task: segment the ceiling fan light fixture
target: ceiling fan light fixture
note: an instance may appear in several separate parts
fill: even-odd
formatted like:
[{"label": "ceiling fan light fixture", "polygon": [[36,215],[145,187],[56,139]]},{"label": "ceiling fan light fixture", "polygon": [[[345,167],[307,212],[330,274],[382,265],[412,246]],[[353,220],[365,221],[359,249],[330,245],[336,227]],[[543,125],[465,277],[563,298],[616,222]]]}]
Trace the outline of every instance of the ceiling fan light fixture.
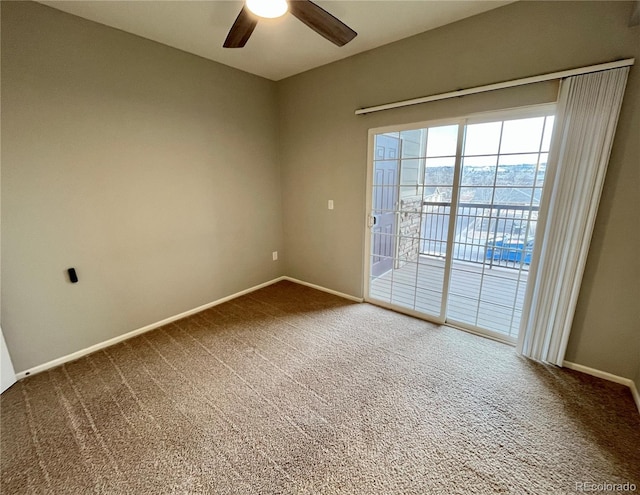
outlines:
[{"label": "ceiling fan light fixture", "polygon": [[223,48],[239,48],[244,47],[258,23],[260,18],[274,18],[282,16],[288,11],[296,18],[314,31],[339,47],[343,46],[351,41],[357,35],[355,31],[311,0],[246,0],[244,5],[233,24],[223,44]]},{"label": "ceiling fan light fixture", "polygon": [[260,17],[267,18],[275,18],[283,16],[287,12],[289,7],[287,0],[246,0],[246,7],[254,14]]}]

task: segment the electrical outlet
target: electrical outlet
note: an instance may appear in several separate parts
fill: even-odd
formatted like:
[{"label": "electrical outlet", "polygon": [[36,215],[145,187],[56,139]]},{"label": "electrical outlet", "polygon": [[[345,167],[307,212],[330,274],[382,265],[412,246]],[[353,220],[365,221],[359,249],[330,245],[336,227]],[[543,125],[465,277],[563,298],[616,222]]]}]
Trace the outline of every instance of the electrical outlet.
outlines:
[{"label": "electrical outlet", "polygon": [[332,200],[328,200],[328,208],[329,210],[333,210],[334,208],[334,201]]},{"label": "electrical outlet", "polygon": [[272,254],[273,261],[274,261],[278,260],[278,252],[276,251],[275,250]]}]

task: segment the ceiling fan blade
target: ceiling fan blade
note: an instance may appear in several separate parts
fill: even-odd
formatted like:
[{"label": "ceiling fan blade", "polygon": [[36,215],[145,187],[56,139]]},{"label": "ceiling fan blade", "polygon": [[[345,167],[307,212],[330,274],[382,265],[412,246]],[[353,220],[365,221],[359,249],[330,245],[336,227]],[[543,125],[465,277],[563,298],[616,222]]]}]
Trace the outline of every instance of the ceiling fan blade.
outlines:
[{"label": "ceiling fan blade", "polygon": [[223,47],[226,48],[239,48],[244,47],[255,28],[258,22],[258,20],[244,5],[231,28],[224,42]]},{"label": "ceiling fan blade", "polygon": [[309,0],[289,0],[289,6],[290,12],[301,21],[319,34],[338,46],[343,46],[354,38],[357,34],[356,32],[331,14]]}]

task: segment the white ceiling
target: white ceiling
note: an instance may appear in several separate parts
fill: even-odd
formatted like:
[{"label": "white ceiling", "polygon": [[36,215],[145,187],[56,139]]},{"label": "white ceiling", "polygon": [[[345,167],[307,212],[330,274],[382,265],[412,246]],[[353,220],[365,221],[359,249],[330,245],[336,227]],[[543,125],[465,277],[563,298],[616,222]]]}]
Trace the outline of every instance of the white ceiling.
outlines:
[{"label": "white ceiling", "polygon": [[358,32],[358,37],[340,49],[320,36],[289,14],[279,19],[261,19],[245,48],[225,49],[221,46],[244,2],[236,0],[140,0],[132,1],[110,0],[60,0],[44,0],[40,2],[57,9],[198,55],[273,80],[278,80],[404,38],[508,4],[515,0],[490,1],[476,0],[469,1],[401,0],[317,0],[318,4]]}]

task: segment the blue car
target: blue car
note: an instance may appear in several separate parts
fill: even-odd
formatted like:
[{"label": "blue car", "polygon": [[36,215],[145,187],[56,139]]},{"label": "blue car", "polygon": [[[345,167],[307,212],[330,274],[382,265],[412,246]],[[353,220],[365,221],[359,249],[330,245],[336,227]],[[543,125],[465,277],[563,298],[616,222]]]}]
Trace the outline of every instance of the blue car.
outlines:
[{"label": "blue car", "polygon": [[532,238],[526,241],[521,237],[514,237],[506,236],[497,239],[488,245],[486,251],[486,258],[496,261],[509,261],[518,263],[522,262],[530,265],[534,241]]}]

